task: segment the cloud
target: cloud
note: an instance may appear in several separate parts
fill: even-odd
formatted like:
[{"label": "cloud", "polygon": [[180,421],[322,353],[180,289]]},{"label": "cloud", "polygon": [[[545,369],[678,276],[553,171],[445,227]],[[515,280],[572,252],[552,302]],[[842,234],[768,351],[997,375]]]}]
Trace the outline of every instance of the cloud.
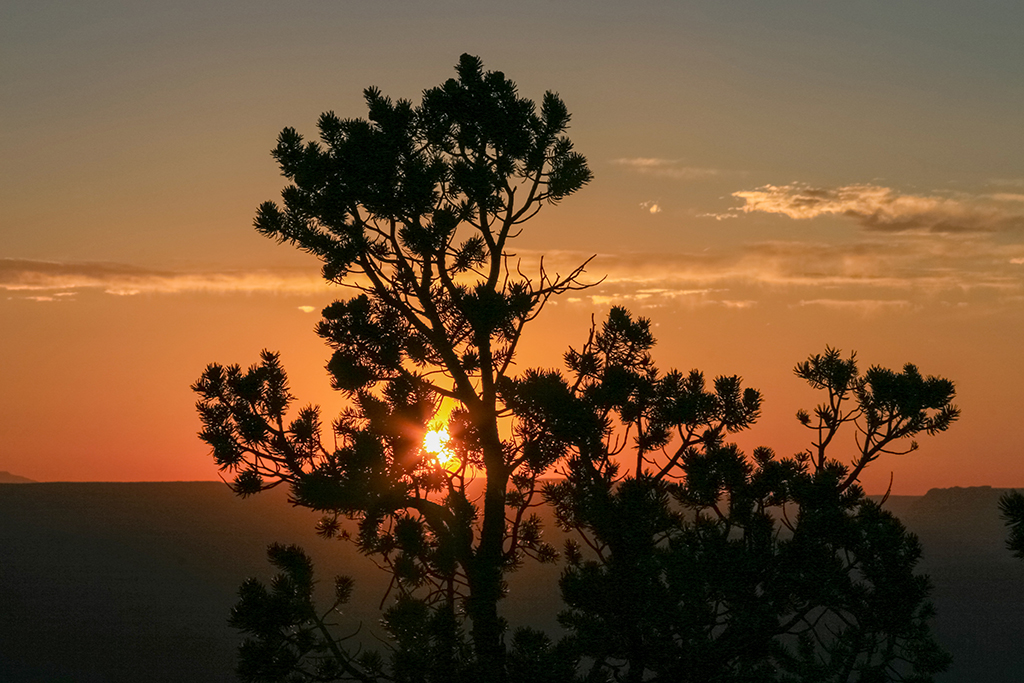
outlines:
[{"label": "cloud", "polygon": [[716,303],[719,303],[727,308],[740,309],[744,309],[756,306],[759,302],[751,300],[730,300],[724,299]]},{"label": "cloud", "polygon": [[816,188],[806,184],[795,183],[781,186],[766,185],[754,190],[734,192],[732,196],[744,201],[743,205],[731,211],[746,213],[760,212],[781,214],[793,219],[804,220],[826,215],[838,215],[853,219],[867,230],[894,233],[902,232],[955,233],[987,232],[1024,227],[1024,213],[1008,210],[1003,206],[987,204],[980,197],[952,198],[935,196],[900,194],[891,188],[874,185],[851,185],[832,188]]},{"label": "cloud", "polygon": [[[1005,302],[1024,293],[1024,244],[997,244],[980,234],[960,235],[937,239],[931,234],[903,233],[837,244],[805,241],[766,241],[695,252],[623,253],[599,253],[584,274],[593,282],[603,277],[600,287],[583,291],[575,297],[596,304],[701,306],[713,304],[751,307],[769,301],[825,306],[823,302],[858,301],[857,308],[896,311],[903,303],[877,303],[882,301],[903,302],[916,306],[945,299],[956,301],[968,299]],[[548,272],[567,272],[591,255],[581,252],[551,252],[544,257]],[[523,272],[529,272],[527,259],[536,255],[523,253]],[[832,308],[852,304],[832,303]]]},{"label": "cloud", "polygon": [[0,291],[36,293],[36,296],[73,296],[77,292],[91,290],[117,296],[132,296],[144,293],[158,293],[169,294],[194,292],[217,293],[322,293],[328,290],[328,286],[315,270],[267,270],[211,272],[179,272],[150,269],[117,263],[40,261],[17,259],[0,259]]},{"label": "cloud", "polygon": [[[558,299],[570,305],[602,306],[620,304],[638,308],[679,308],[718,307],[741,310],[778,304],[896,312],[942,302],[1007,303],[1024,294],[1024,244],[1007,242],[1005,232],[996,239],[989,233],[936,234],[911,232],[882,235],[868,232],[849,242],[766,240],[754,243],[733,243],[696,252],[679,251],[598,253],[580,276],[581,283],[601,284]],[[0,289],[24,298],[73,300],[89,291],[119,296],[190,293],[288,294],[320,297],[346,295],[345,291],[325,283],[314,269],[286,269],[245,272],[178,272],[107,263],[69,263],[0,259]],[[557,250],[545,252],[522,249],[508,267],[536,280],[542,270],[549,279],[572,272],[594,254],[580,251]],[[301,311],[313,312],[313,306],[300,301],[295,304]]]},{"label": "cloud", "polygon": [[732,309],[745,309],[759,305],[756,300],[744,300],[723,298],[712,293],[717,292],[728,292],[728,289],[715,290],[711,289],[690,290],[680,289],[635,290],[626,283],[615,286],[604,283],[595,293],[584,297],[574,297],[567,299],[567,303],[591,306],[602,306],[623,305],[635,308],[662,308],[671,305],[689,308],[706,307],[722,307]]},{"label": "cloud", "polygon": [[298,307],[298,311],[299,310],[305,313],[311,313],[315,311],[316,307],[308,305],[303,305]]},{"label": "cloud", "polygon": [[997,178],[989,180],[989,183],[993,185],[1011,187],[1024,188],[1024,178]]},{"label": "cloud", "polygon": [[997,201],[1012,202],[1024,202],[1024,194],[1010,193],[997,193],[995,194],[987,195],[987,197]]},{"label": "cloud", "polygon": [[622,158],[611,160],[614,164],[624,166],[635,172],[679,180],[692,180],[718,176],[723,172],[718,169],[687,166],[683,166],[679,160],[640,157],[642,158]]},{"label": "cloud", "polygon": [[801,307],[816,306],[833,309],[857,311],[866,314],[878,313],[884,310],[906,310],[912,307],[911,301],[903,300],[859,299],[854,300],[844,299],[823,299],[802,300],[797,304]]},{"label": "cloud", "polygon": [[640,202],[640,207],[648,211],[649,213],[654,214],[660,213],[662,209],[658,203],[651,201]]}]

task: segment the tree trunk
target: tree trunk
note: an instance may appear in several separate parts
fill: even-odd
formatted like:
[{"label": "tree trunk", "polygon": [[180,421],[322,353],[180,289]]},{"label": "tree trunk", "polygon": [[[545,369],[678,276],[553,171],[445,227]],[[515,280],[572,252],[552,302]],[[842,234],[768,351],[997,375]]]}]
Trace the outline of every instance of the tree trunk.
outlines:
[{"label": "tree trunk", "polygon": [[479,680],[498,683],[505,682],[505,655],[502,636],[502,629],[497,610],[497,604],[501,597],[501,587],[503,572],[503,550],[505,530],[505,499],[508,476],[502,455],[502,449],[496,426],[492,421],[484,438],[484,455],[486,471],[486,484],[480,542],[474,557],[471,580],[470,615],[473,621],[472,636],[480,673]]}]

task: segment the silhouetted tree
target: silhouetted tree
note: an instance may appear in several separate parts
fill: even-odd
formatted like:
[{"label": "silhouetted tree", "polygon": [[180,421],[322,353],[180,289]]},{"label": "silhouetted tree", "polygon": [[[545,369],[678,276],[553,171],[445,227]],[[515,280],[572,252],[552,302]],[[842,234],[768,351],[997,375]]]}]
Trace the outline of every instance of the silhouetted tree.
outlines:
[{"label": "silhouetted tree", "polygon": [[282,681],[294,679],[308,681],[376,681],[383,673],[383,661],[375,652],[354,656],[343,650],[341,641],[332,630],[331,616],[351,598],[352,581],[343,576],[335,580],[335,600],[327,610],[318,610],[313,598],[314,578],[312,562],[299,547],[274,544],[268,550],[269,561],[281,571],[274,579],[270,590],[255,579],[249,579],[241,586],[239,603],[232,612],[229,623],[249,636],[240,649],[238,674],[245,681]]},{"label": "silhouetted tree", "polygon": [[[320,142],[307,142],[291,127],[282,131],[273,155],[291,184],[282,191],[283,208],[269,201],[260,206],[255,224],[260,232],[320,257],[325,279],[352,290],[352,297],[327,306],[317,331],[335,351],[327,367],[333,384],[350,402],[325,437],[320,407],[306,406],[289,422],[288,411],[293,399],[277,355],[267,352],[252,369],[210,365],[194,387],[207,441],[220,468],[236,472],[233,489],[244,496],[284,482],[296,504],[326,513],[319,528],[326,537],[340,533],[344,517],[358,520],[357,546],[389,566],[399,598],[386,620],[399,647],[394,664],[396,679],[413,679],[408,661],[423,654],[422,629],[431,629],[431,657],[444,662],[441,675],[423,674],[426,680],[504,680],[503,627],[496,608],[503,592],[503,575],[529,556],[549,562],[557,553],[541,540],[538,520],[529,510],[540,501],[537,479],[562,456],[560,447],[519,428],[502,393],[524,327],[553,295],[580,288],[583,265],[564,276],[548,273],[541,264],[533,279],[523,275],[508,253],[508,243],[539,210],[574,193],[592,178],[586,162],[565,135],[571,117],[559,96],[546,92],[539,110],[500,72],[485,72],[478,57],[462,55],[456,78],[424,92],[421,104],[389,100],[373,87],[365,91],[369,119],[342,119],[329,112],[319,118]],[[453,405],[448,424],[458,465],[446,468],[422,448],[424,433],[444,399]],[[475,470],[485,481],[482,505],[473,499],[465,486]],[[462,641],[461,607],[471,624],[471,658]]]},{"label": "silhouetted tree", "polygon": [[[348,538],[392,572],[394,597],[382,621],[394,643],[388,659],[346,647],[331,614],[313,605],[313,566],[299,548],[273,546],[269,559],[280,571],[269,587],[251,579],[243,585],[231,622],[247,634],[238,670],[245,681],[671,681],[827,681],[926,680],[946,662],[928,633],[927,579],[912,573],[921,549],[896,519],[866,498],[857,481],[865,467],[918,433],[944,431],[957,416],[950,381],[922,376],[909,364],[901,374],[873,367],[864,374],[833,349],[796,367],[798,375],[829,396],[814,414],[797,415],[817,435],[811,450],[787,459],[761,447],[747,457],[726,437],[754,424],[762,398],[733,375],[707,383],[700,372],[660,374],[651,357],[650,323],[616,307],[580,349],[566,353],[567,372],[536,369],[513,375],[515,352],[525,326],[553,295],[580,288],[584,264],[562,277],[540,266],[531,280],[513,263],[507,247],[527,219],[587,184],[592,174],[565,135],[570,116],[558,96],[547,92],[539,109],[499,72],[484,72],[479,59],[463,54],[454,79],[425,92],[418,107],[366,89],[368,120],[320,116],[320,143],[285,128],[273,153],[290,184],[283,192],[283,206],[263,203],[255,220],[258,231],[320,257],[325,278],[352,293],[327,307],[316,330],[334,350],[326,369],[348,406],[327,428],[316,405],[297,410],[277,354],[266,352],[253,367],[210,365],[195,384],[205,439],[221,469],[234,473],[233,489],[243,497],[284,483],[295,504],[322,512],[321,535]],[[554,506],[559,524],[582,541],[567,545],[561,585],[568,636],[557,642],[530,628],[508,634],[498,611],[506,574],[527,559],[556,560],[531,509],[544,502]],[[442,401],[448,401],[451,462],[443,464],[422,445]],[[849,422],[861,433],[850,468],[825,455],[838,429]],[[351,582],[338,579],[335,608],[347,600]],[[468,488],[473,477],[483,478],[482,501]],[[539,478],[557,471],[563,478],[544,487]]]},{"label": "silhouetted tree", "polygon": [[[912,572],[920,556],[920,546],[895,517],[867,498],[857,481],[864,468],[882,454],[915,450],[916,443],[900,446],[916,434],[944,431],[958,416],[951,381],[922,375],[910,364],[900,373],[875,367],[860,375],[853,357],[845,359],[833,348],[796,366],[796,374],[828,397],[811,415],[801,410],[797,418],[816,435],[810,450],[783,459],[767,448],[757,448],[749,458],[722,437],[750,425],[756,417],[761,397],[751,389],[741,391],[738,377],[718,377],[710,391],[699,372],[660,374],[652,363],[649,323],[618,309],[581,350],[567,353],[568,394],[603,420],[598,430],[576,435],[563,480],[545,489],[564,529],[577,531],[585,546],[569,546],[561,587],[567,607],[561,618],[579,652],[590,662],[587,680],[644,681],[925,681],[949,663],[929,633],[928,579]],[[843,424],[855,425],[858,435],[852,468],[828,457],[827,451]]]},{"label": "silhouetted tree", "polygon": [[1004,494],[1000,497],[999,504],[1001,515],[1010,531],[1006,543],[1007,549],[1013,552],[1014,556],[1024,560],[1024,495],[1015,490]]}]

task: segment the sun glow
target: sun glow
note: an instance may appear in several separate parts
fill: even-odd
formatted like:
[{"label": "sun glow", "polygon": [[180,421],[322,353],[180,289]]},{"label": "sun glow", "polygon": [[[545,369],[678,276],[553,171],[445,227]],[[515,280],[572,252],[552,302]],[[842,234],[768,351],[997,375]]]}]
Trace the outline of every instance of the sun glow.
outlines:
[{"label": "sun glow", "polygon": [[455,456],[447,446],[450,436],[445,428],[431,430],[426,433],[423,444],[423,451],[434,455],[437,462],[444,467]]}]

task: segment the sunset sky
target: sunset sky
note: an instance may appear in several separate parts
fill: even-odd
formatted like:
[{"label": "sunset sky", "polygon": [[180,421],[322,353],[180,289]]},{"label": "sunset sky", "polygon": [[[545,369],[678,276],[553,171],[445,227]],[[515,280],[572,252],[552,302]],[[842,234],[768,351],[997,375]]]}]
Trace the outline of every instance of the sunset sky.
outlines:
[{"label": "sunset sky", "polygon": [[1024,486],[1024,3],[1014,0],[864,2],[444,1],[173,2],[14,0],[4,7],[0,35],[0,469],[42,481],[215,480],[218,471],[200,440],[190,385],[209,362],[251,364],[263,347],[280,351],[300,402],[340,407],[323,370],[329,352],[312,331],[320,309],[340,293],[321,284],[316,261],[258,235],[251,225],[258,203],[277,198],[284,182],[268,152],[285,125],[310,135],[321,111],[364,117],[363,88],[374,84],[391,97],[412,99],[452,76],[460,53],[469,52],[516,81],[522,94],[538,101],[546,89],[559,92],[574,117],[570,135],[596,175],[591,185],[530,223],[514,250],[567,268],[597,253],[587,274],[603,285],[557,302],[528,332],[520,366],[557,366],[566,347],[584,341],[591,318],[620,303],[655,321],[660,366],[741,376],[767,397],[762,420],[740,443],[769,445],[786,456],[807,446],[810,435],[793,419],[797,408],[812,408],[817,396],[792,375],[793,364],[829,345],[857,352],[862,366],[916,364],[922,372],[954,379],[964,417],[946,434],[922,438],[920,452],[878,461],[865,477],[868,491],[908,494],[954,485]]}]

